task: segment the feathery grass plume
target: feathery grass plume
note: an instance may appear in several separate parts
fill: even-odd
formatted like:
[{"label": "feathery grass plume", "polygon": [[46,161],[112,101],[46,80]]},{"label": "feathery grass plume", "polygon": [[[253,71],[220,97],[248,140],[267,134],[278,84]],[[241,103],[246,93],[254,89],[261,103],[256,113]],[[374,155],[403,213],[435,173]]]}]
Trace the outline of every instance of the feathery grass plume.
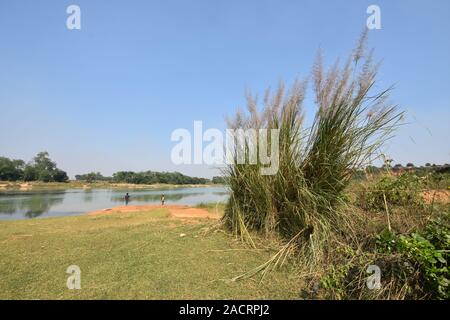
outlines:
[{"label": "feathery grass plume", "polygon": [[287,240],[291,239],[283,250],[291,251],[293,245],[310,262],[319,261],[324,253],[325,245],[331,233],[346,230],[336,230],[348,224],[338,209],[340,200],[353,172],[367,163],[391,135],[398,124],[401,116],[396,107],[388,104],[389,89],[373,94],[378,67],[372,63],[372,52],[366,55],[365,46],[367,34],[363,33],[356,48],[341,68],[338,60],[327,72],[323,66],[322,57],[319,52],[312,73],[317,109],[312,126],[308,129],[303,127],[303,103],[306,91],[306,81],[296,81],[287,93],[284,84],[280,83],[275,93],[266,92],[262,110],[258,110],[256,98],[247,93],[248,114],[239,112],[228,124],[233,129],[279,129],[279,171],[273,175],[260,175],[261,164],[240,164],[235,161],[225,169],[231,191],[231,195],[222,221],[236,234],[251,243],[249,230],[264,233],[277,233]]}]

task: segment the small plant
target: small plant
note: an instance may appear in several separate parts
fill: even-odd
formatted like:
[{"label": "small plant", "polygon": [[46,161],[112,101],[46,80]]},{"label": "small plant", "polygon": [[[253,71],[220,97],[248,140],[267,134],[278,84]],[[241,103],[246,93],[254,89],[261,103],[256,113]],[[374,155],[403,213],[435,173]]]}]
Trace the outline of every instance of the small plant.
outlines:
[{"label": "small plant", "polygon": [[321,279],[320,283],[323,289],[324,289],[331,293],[331,296],[336,299],[346,299],[346,290],[345,281],[350,269],[350,264],[342,265],[336,267],[332,266],[326,275]]}]

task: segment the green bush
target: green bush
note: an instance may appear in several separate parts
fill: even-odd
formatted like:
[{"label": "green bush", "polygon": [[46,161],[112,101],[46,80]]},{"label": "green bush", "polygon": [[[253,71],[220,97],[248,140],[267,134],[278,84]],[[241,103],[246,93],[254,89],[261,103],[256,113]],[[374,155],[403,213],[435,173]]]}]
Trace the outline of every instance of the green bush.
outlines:
[{"label": "green bush", "polygon": [[445,173],[431,172],[433,173],[429,173],[426,177],[426,185],[428,189],[450,189],[450,175],[449,173]]},{"label": "green bush", "polygon": [[360,194],[358,202],[362,208],[372,210],[383,210],[385,207],[385,198],[387,204],[390,205],[402,206],[419,205],[422,203],[419,193],[422,188],[423,184],[422,180],[418,177],[410,173],[406,173],[398,177],[392,176],[384,176],[375,183],[369,186],[365,191]]},{"label": "green bush", "polygon": [[[423,230],[404,235],[386,230],[377,235],[374,240],[376,246],[360,247],[356,249],[340,244],[334,249],[340,260],[330,264],[326,272],[320,279],[321,291],[321,296],[330,299],[445,299],[450,299],[449,284],[450,274],[448,265],[450,242],[449,215],[431,221]],[[366,287],[367,271],[367,265],[378,265],[381,270],[381,290],[370,290]]]},{"label": "green bush", "polygon": [[407,262],[405,266],[413,266],[413,271],[409,270],[411,277],[417,270],[424,290],[431,298],[444,299],[450,299],[449,283],[450,273],[448,263],[450,244],[450,232],[448,220],[438,219],[430,223],[421,233],[417,232],[407,235],[397,235],[389,231],[385,231],[377,237],[377,252],[384,253],[401,254]]}]

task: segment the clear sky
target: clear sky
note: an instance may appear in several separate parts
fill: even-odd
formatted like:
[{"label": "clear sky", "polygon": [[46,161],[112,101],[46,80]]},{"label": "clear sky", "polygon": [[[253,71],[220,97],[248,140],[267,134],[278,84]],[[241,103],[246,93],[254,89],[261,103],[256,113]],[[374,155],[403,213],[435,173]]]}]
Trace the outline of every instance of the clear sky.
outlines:
[{"label": "clear sky", "polygon": [[[368,6],[375,3],[381,7],[382,30],[370,30],[370,46],[376,48],[376,59],[384,59],[379,77],[381,86],[396,85],[391,99],[405,110],[407,123],[388,144],[387,153],[398,163],[412,162],[416,164],[450,162],[449,138],[450,102],[450,0],[370,0],[215,0],[165,1],[60,0],[46,1],[0,0],[0,155],[29,160],[38,152],[44,150],[71,176],[92,171],[100,171],[107,176],[118,170],[177,170],[187,174],[209,177],[217,172],[204,166],[175,166],[170,159],[170,150],[176,144],[170,141],[171,132],[178,128],[193,129],[193,120],[202,120],[205,127],[225,128],[224,116],[232,114],[238,106],[243,106],[245,89],[261,93],[268,85],[273,87],[282,79],[290,82],[297,76],[308,76],[316,51],[320,46],[329,62],[349,53],[366,23]],[[81,30],[67,30],[66,25],[66,9],[71,3],[81,7]],[[306,100],[306,111],[311,116],[314,110],[311,97]]]}]

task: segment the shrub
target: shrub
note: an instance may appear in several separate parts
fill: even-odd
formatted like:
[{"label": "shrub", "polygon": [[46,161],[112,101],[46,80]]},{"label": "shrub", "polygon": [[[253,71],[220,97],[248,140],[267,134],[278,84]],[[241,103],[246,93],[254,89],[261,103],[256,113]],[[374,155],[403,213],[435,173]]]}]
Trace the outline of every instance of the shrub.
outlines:
[{"label": "shrub", "polygon": [[[365,244],[361,241],[351,244],[342,239],[336,242],[325,272],[320,278],[320,285],[319,295],[326,298],[341,299],[449,299],[449,270],[448,266],[450,242],[449,221],[449,216],[447,212],[441,217],[428,222],[423,229],[405,234],[385,230],[374,236],[370,236],[374,246]],[[369,290],[366,284],[369,275],[366,268],[370,265],[377,265],[381,271],[381,288]]]},{"label": "shrub", "polygon": [[424,290],[431,298],[446,299],[450,298],[449,284],[450,278],[450,271],[448,263],[450,244],[450,230],[448,224],[440,219],[430,223],[422,233],[417,232],[406,235],[397,235],[389,231],[385,231],[377,237],[378,251],[382,253],[389,253],[393,254],[398,253],[402,255],[405,261],[410,262],[403,265],[413,267],[409,273],[412,277],[416,269],[419,274],[418,276]]},{"label": "shrub", "polygon": [[426,187],[429,189],[450,189],[450,174],[448,173],[444,173],[432,172],[426,175]]},{"label": "shrub", "polygon": [[421,198],[419,194],[423,184],[420,178],[419,178],[413,174],[406,173],[397,177],[393,176],[384,176],[375,183],[370,185],[367,189],[360,193],[359,192],[358,203],[362,208],[372,210],[385,210],[385,200],[388,205],[406,206],[407,205],[417,205],[421,204]]}]

